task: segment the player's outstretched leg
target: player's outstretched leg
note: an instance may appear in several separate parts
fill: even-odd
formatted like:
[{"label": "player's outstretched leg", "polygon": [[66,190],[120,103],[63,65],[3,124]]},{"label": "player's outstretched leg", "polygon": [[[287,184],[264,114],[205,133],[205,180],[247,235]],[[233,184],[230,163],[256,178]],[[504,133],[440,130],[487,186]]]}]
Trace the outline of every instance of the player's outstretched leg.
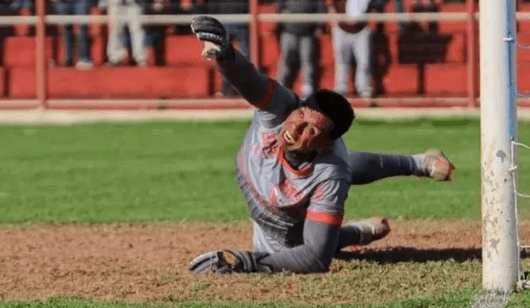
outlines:
[{"label": "player's outstretched leg", "polygon": [[357,221],[350,221],[341,226],[339,234],[339,249],[353,245],[366,245],[370,243],[383,238],[390,233],[390,226],[387,219],[378,217],[371,218]]},{"label": "player's outstretched leg", "polygon": [[352,172],[351,185],[357,185],[366,184],[389,177],[398,176],[408,176],[412,175],[429,177],[438,180],[444,181],[450,179],[453,171],[454,167],[440,150],[434,149],[430,149],[425,152],[413,155],[387,154],[364,152],[357,152],[349,151],[348,163]]}]

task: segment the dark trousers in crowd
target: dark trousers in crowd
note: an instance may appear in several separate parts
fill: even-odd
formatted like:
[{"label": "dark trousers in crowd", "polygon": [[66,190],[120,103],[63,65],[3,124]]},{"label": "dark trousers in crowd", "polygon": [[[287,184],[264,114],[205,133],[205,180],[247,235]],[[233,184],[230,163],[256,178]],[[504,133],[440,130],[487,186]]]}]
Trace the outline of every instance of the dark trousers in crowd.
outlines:
[{"label": "dark trousers in crowd", "polygon": [[280,43],[282,55],[281,57],[279,75],[278,79],[279,83],[291,89],[301,67],[303,77],[302,95],[306,98],[317,90],[320,71],[318,54],[319,46],[318,38],[314,35],[300,35],[286,32],[282,32],[280,36]]},{"label": "dark trousers in crowd", "polygon": [[[56,13],[62,15],[88,15],[90,4],[88,0],[74,1],[67,1],[61,0],[56,2],[55,1]],[[90,62],[88,25],[83,23],[80,27],[80,33],[77,41],[78,43],[80,61]],[[65,65],[73,65],[75,45],[73,31],[73,24],[65,24],[64,29],[64,39],[66,51]]]}]

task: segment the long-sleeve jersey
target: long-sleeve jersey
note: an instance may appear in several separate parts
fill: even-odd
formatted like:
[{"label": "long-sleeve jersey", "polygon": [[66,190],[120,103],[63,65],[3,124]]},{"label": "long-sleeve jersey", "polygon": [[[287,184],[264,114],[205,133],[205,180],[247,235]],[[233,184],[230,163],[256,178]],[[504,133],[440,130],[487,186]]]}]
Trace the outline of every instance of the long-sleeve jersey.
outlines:
[{"label": "long-sleeve jersey", "polygon": [[283,118],[284,114],[275,112],[282,110],[288,110],[299,105],[300,101],[293,95],[274,82],[277,89],[270,103],[262,111],[257,111],[237,156],[236,169],[240,188],[244,195],[253,219],[263,232],[263,234],[255,234],[255,249],[272,253],[280,251],[285,247],[294,247],[303,243],[304,220],[308,219],[334,225],[340,226],[344,211],[344,202],[347,196],[351,174],[346,163],[348,154],[342,139],[337,140],[333,146],[319,153],[299,170],[292,166],[293,160],[287,160],[285,154],[277,144],[276,137],[282,126],[276,123],[277,117]]},{"label": "long-sleeve jersey", "polygon": [[245,198],[254,223],[254,251],[271,254],[268,258],[262,259],[275,270],[287,270],[299,272],[325,271],[331,262],[337,243],[339,229],[342,222],[344,211],[344,204],[350,186],[351,172],[347,163],[348,152],[342,139],[337,139],[331,147],[317,153],[308,161],[297,168],[297,162],[287,158],[286,154],[277,144],[277,137],[283,121],[292,110],[303,105],[302,101],[290,90],[282,86],[255,69],[251,63],[237,52],[233,52],[235,57],[218,61],[219,70],[239,91],[248,102],[258,108],[253,117],[252,122],[236,158],[236,172],[241,190]]}]

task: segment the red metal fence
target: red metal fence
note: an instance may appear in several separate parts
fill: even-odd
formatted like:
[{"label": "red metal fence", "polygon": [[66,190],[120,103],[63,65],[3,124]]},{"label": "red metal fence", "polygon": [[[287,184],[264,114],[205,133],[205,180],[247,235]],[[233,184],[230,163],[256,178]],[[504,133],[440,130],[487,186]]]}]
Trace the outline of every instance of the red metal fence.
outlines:
[{"label": "red metal fence", "polygon": [[[52,18],[46,15],[46,0],[36,0],[35,15],[12,23],[20,25],[35,24],[35,38],[23,35],[6,41],[4,45],[4,64],[0,76],[0,83],[4,89],[4,98],[0,100],[0,109],[37,108],[129,109],[156,108],[193,109],[210,108],[249,108],[241,99],[226,98],[218,99],[212,96],[220,82],[220,77],[211,63],[199,58],[196,48],[200,48],[193,36],[166,36],[168,56],[174,66],[139,68],[104,68],[104,54],[100,55],[101,67],[90,71],[57,68],[49,63],[60,48],[60,39],[48,36],[46,32]],[[475,107],[479,105],[478,39],[477,6],[474,0],[466,0],[465,4],[439,2],[440,10],[436,13],[412,13],[406,9],[405,14],[396,15],[391,7],[381,15],[368,14],[369,23],[384,23],[389,25],[386,46],[381,47],[381,42],[374,40],[374,53],[383,48],[390,48],[390,56],[396,63],[379,76],[379,82],[387,86],[387,93],[382,92],[372,99],[356,98],[354,91],[349,98],[355,106],[401,107],[406,106],[438,107],[443,106]],[[270,5],[250,0],[250,13],[248,17],[250,33],[250,59],[254,64],[275,77],[278,51],[272,36],[273,24],[279,18]],[[410,36],[405,40],[397,33],[396,20],[416,21],[420,24],[439,20],[440,35],[423,34]],[[518,34],[522,39],[530,37],[530,19],[526,12],[530,10],[530,3],[520,2],[518,6]],[[412,59],[423,56],[412,50],[416,46],[423,46],[423,52],[435,54],[442,47],[446,59],[435,59],[433,63],[407,63],[406,53]],[[530,56],[523,53],[518,57],[519,63],[518,84],[521,91],[530,90],[530,79],[525,68],[530,62]],[[324,70],[321,85],[328,88],[332,87],[333,72],[332,53],[323,50]],[[106,18],[96,11],[91,16],[91,33],[100,34]],[[322,45],[332,48],[329,34],[322,39]],[[432,41],[441,47],[435,50],[424,47]],[[526,99],[519,99],[519,107],[530,105]],[[336,14],[328,14],[327,18],[341,18]],[[405,0],[405,4],[410,6],[413,1]],[[30,51],[30,55],[23,55],[24,50]],[[184,21],[191,16],[181,16]]]}]

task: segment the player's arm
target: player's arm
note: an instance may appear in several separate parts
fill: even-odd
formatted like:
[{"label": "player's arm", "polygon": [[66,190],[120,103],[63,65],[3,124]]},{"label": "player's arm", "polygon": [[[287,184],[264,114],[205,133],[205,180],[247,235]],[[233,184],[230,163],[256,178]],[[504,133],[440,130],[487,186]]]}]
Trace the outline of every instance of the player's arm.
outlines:
[{"label": "player's arm", "polygon": [[219,70],[223,75],[239,92],[249,103],[260,109],[264,109],[271,100],[274,93],[275,82],[262,73],[257,70],[252,63],[240,53],[233,48],[229,41],[227,33],[223,25],[216,19],[210,16],[198,16],[193,19],[191,27],[193,32],[197,35],[198,39],[204,42],[205,44],[202,54],[205,58],[216,60]]},{"label": "player's arm", "polygon": [[339,230],[343,219],[342,215],[324,213],[313,211],[308,211],[308,217],[304,225],[304,244],[299,246],[263,257],[260,262],[269,266],[274,272],[285,271],[296,273],[320,273],[329,271],[331,263],[337,249]]},{"label": "player's arm", "polygon": [[[208,272],[220,273],[249,272],[273,272],[286,271],[296,273],[314,273],[327,272],[337,250],[339,230],[343,219],[342,211],[338,212],[330,212],[329,209],[343,209],[343,204],[350,184],[345,181],[329,181],[320,188],[320,199],[308,207],[303,233],[304,244],[272,254],[256,252],[229,250],[219,250],[202,255],[193,260],[190,265],[190,272],[197,274]],[[330,202],[331,206],[326,206],[326,202]],[[327,196],[327,192],[333,192]]]},{"label": "player's arm", "polygon": [[221,274],[242,273],[265,272],[278,272],[285,271],[295,273],[319,273],[328,271],[338,243],[339,225],[331,225],[327,223],[308,220],[305,224],[304,229],[304,236],[306,239],[302,245],[276,253],[271,254],[259,252],[227,249],[223,249],[206,253],[199,256],[191,261],[189,269],[192,274],[216,273]]}]

